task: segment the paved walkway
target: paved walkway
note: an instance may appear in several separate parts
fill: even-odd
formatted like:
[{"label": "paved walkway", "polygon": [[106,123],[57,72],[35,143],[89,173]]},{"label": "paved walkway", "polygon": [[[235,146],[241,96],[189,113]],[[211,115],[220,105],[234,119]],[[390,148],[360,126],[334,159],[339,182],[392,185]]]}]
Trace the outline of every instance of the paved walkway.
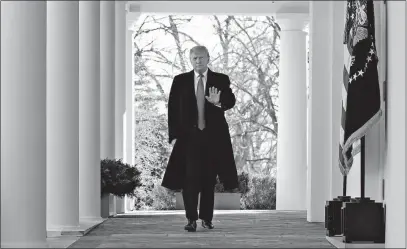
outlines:
[{"label": "paved walkway", "polygon": [[182,229],[186,223],[183,211],[170,211],[168,212],[137,212],[108,219],[88,234],[72,244],[69,248],[144,248],[149,247],[160,248],[176,247],[181,248],[190,247],[238,247],[242,248],[259,247],[291,248],[295,247],[308,248],[333,248],[325,238],[325,232],[323,223],[310,223],[306,221],[306,212],[260,211],[215,211],[213,222],[215,229],[211,230],[205,230],[198,224],[197,232],[187,232]]}]

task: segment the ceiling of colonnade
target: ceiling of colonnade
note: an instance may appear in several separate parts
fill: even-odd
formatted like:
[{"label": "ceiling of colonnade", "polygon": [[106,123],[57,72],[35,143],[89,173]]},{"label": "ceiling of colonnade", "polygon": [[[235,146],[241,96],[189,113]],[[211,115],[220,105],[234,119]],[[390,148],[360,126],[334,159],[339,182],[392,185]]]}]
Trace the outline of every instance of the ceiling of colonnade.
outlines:
[{"label": "ceiling of colonnade", "polygon": [[283,13],[309,13],[309,1],[232,1],[156,1],[128,1],[131,12],[153,13],[170,14],[178,13],[179,14],[216,14],[220,15],[224,14],[245,15],[271,15]]}]

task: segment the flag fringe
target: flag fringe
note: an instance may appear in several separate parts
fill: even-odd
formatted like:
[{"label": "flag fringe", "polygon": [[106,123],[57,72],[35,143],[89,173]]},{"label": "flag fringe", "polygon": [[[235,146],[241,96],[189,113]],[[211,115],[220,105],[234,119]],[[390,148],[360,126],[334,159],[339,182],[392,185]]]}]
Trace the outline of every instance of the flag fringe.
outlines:
[{"label": "flag fringe", "polygon": [[[353,163],[353,157],[359,153],[361,149],[359,144],[356,148],[352,148],[352,156],[348,159],[347,160],[346,153],[353,144],[367,134],[368,131],[377,123],[378,123],[381,117],[382,113],[382,109],[378,109],[380,110],[361,127],[357,130],[348,138],[343,146],[342,155],[343,156],[345,165],[347,169],[350,169],[350,165],[351,167]],[[345,175],[348,175],[349,170],[346,170],[346,172],[341,172]]]}]

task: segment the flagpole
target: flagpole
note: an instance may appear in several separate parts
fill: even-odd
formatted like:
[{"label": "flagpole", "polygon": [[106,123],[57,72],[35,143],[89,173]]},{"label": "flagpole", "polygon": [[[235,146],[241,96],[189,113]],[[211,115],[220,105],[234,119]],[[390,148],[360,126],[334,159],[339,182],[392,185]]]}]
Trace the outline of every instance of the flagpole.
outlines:
[{"label": "flagpole", "polygon": [[346,196],[347,188],[347,175],[343,175],[343,196]]},{"label": "flagpole", "polygon": [[360,178],[361,180],[361,199],[363,200],[365,197],[365,137],[364,135],[361,139],[361,174]]}]

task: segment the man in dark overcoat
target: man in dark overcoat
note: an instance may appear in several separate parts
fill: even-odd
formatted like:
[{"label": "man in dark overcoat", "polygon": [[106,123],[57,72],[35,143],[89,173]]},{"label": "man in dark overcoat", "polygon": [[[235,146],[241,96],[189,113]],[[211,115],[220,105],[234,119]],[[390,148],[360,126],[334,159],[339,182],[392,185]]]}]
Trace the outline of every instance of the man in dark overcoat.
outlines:
[{"label": "man in dark overcoat", "polygon": [[[173,147],[163,179],[162,186],[172,190],[182,190],[186,215],[188,222],[184,230],[196,232],[198,218],[202,220],[202,227],[210,229],[214,228],[212,222],[214,206],[214,192],[217,176],[226,190],[236,190],[238,186],[238,178],[230,136],[228,124],[223,113],[235,105],[235,96],[230,87],[230,81],[227,75],[211,71],[208,67],[209,59],[209,52],[205,46],[196,46],[190,50],[190,60],[193,67],[192,71],[176,75],[173,80],[168,101],[168,118],[169,140]],[[199,217],[197,212],[199,192],[200,198]]]}]

